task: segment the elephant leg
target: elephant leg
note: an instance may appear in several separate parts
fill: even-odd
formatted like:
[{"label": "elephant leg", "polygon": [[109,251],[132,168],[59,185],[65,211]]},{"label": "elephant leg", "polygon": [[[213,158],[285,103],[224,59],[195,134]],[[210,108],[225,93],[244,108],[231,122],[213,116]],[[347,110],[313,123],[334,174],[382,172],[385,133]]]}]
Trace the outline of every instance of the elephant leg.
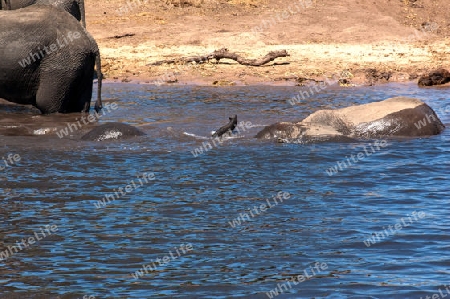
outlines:
[{"label": "elephant leg", "polygon": [[[66,70],[53,68],[51,71],[41,73],[40,82],[36,97],[36,106],[43,114],[59,112],[61,113],[82,112],[89,112],[90,105],[92,94],[92,90],[94,66],[94,59],[90,57],[85,57],[71,63],[78,67]],[[51,63],[56,64],[61,63],[53,60]]]},{"label": "elephant leg", "polygon": [[36,107],[40,110],[42,114],[47,114],[59,112],[64,112],[64,105],[67,101],[68,93],[66,80],[62,80],[63,76],[59,75],[54,72],[51,74],[44,72],[41,76],[38,87],[36,95]]},{"label": "elephant leg", "polygon": [[83,106],[81,110],[74,107],[75,111],[79,111],[89,113],[90,108],[90,104],[92,96],[92,92],[93,88],[92,83],[92,79],[91,79],[84,83],[85,84],[80,84],[79,88],[81,89],[81,92],[79,100],[80,102]]},{"label": "elephant leg", "polygon": [[74,81],[74,84],[71,89],[71,94],[74,96],[69,103],[68,108],[70,112],[84,112],[88,113],[90,109],[90,105],[92,96],[93,87],[94,67],[95,59],[92,57],[87,57],[81,62],[82,68],[79,74],[78,80]]}]

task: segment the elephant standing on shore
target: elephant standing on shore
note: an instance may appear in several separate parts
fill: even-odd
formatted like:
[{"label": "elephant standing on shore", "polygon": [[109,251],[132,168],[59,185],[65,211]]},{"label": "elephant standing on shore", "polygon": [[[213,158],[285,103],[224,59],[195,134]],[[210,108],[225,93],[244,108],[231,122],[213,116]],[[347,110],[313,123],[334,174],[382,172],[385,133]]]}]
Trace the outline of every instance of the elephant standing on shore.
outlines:
[{"label": "elephant standing on shore", "polygon": [[73,15],[79,22],[80,20],[82,24],[86,29],[85,12],[85,7],[84,0],[0,0],[0,9],[7,10],[14,10],[27,7],[34,4],[45,5],[50,5],[66,11]]},{"label": "elephant standing on shore", "polygon": [[101,66],[99,49],[97,44],[91,35],[68,13],[51,6],[33,5],[20,10],[0,11],[0,98],[19,104],[30,104],[36,107],[44,114],[53,113],[88,112],[90,108],[95,65],[97,70],[98,82],[97,101],[95,105],[96,112],[102,108],[101,99]]}]

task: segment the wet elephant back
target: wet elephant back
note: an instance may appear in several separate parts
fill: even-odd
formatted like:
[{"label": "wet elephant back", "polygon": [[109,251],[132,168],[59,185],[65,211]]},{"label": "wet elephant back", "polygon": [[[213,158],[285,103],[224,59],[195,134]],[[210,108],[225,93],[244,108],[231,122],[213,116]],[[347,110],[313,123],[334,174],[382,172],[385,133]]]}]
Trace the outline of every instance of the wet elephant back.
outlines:
[{"label": "wet elephant back", "polygon": [[29,6],[35,3],[37,1],[35,0],[10,0],[12,10],[19,9],[24,7]]}]

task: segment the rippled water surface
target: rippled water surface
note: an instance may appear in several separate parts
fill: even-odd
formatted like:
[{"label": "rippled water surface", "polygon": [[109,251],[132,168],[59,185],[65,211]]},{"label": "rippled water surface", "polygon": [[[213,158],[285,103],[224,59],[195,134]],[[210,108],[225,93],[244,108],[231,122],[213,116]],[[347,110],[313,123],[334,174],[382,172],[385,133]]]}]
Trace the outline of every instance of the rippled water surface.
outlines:
[{"label": "rippled water surface", "polygon": [[[387,146],[365,154],[363,159],[331,176],[326,172],[331,167],[367,149],[375,140],[346,143],[298,144],[278,144],[252,138],[264,125],[283,120],[300,120],[315,110],[376,101],[399,95],[413,96],[422,99],[437,111],[444,124],[450,126],[450,89],[419,89],[413,84],[343,89],[331,87],[293,107],[287,101],[299,91],[299,87],[158,87],[147,85],[105,84],[104,103],[116,103],[118,108],[103,115],[99,122],[121,121],[138,126],[147,136],[116,142],[80,142],[79,137],[93,125],[87,125],[63,138],[58,138],[55,133],[81,115],[40,116],[28,108],[1,104],[0,157],[21,158],[13,164],[1,159],[0,184],[0,251],[10,256],[0,261],[0,298],[166,298],[268,298],[278,292],[277,298],[418,298],[446,292],[445,285],[450,284],[450,215],[449,130],[438,136],[409,140],[387,140]],[[192,152],[207,141],[211,131],[220,127],[234,114],[251,125],[238,135],[195,157]],[[106,195],[115,199],[103,206],[95,206]],[[28,248],[17,249],[23,238]],[[369,244],[367,239],[378,233],[378,238]]]}]

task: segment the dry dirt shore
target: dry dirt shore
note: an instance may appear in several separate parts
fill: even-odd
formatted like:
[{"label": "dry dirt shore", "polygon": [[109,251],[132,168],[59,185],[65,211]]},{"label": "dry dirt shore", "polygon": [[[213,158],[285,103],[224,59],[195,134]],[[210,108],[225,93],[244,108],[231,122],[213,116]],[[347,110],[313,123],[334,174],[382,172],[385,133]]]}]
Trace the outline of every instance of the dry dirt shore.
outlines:
[{"label": "dry dirt shore", "polygon": [[[378,3],[365,0],[299,0],[289,1],[267,0],[86,0],[87,27],[99,44],[102,56],[102,69],[106,79],[121,82],[133,82],[218,85],[273,84],[303,84],[305,79],[348,78],[342,84],[372,84],[415,80],[420,75],[438,67],[450,68],[450,8],[446,0],[383,0]],[[246,58],[259,58],[271,51],[285,49],[291,55],[258,67],[245,66],[227,59],[200,64],[164,64],[156,67],[149,64],[162,60],[208,54],[221,48],[226,48]]]}]

